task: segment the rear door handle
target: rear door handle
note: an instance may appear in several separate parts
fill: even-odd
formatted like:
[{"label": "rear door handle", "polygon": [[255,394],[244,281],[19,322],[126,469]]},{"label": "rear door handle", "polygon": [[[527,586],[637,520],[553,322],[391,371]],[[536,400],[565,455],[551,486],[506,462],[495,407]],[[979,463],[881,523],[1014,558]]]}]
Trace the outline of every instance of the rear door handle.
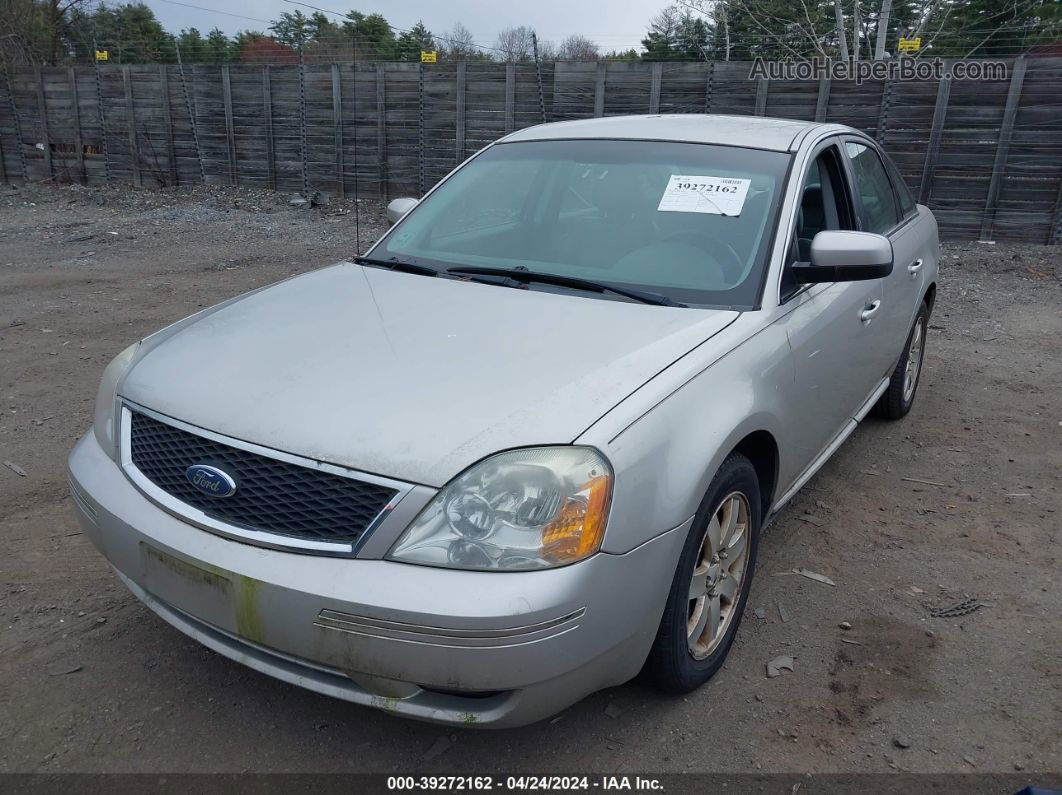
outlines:
[{"label": "rear door handle", "polygon": [[868,323],[881,307],[881,300],[875,300],[869,304],[861,311],[860,316],[861,320],[864,324]]},{"label": "rear door handle", "polygon": [[923,258],[917,259],[908,266],[908,272],[912,275],[916,275],[923,265]]}]

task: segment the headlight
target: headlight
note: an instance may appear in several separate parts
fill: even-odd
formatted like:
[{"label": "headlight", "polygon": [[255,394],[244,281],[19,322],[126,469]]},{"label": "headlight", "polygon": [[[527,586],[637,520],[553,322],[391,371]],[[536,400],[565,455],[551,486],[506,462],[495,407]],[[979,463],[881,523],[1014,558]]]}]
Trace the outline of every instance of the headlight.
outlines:
[{"label": "headlight", "polygon": [[515,450],[490,457],[470,468],[439,492],[398,541],[389,555],[392,559],[405,562],[464,569],[493,570],[524,570],[550,568],[579,561],[599,551],[606,524],[613,482],[610,464],[594,449],[581,447],[551,447]]},{"label": "headlight", "polygon": [[116,458],[117,444],[115,421],[115,413],[118,384],[132,362],[140,344],[138,341],[117,355],[104,370],[97,396],[93,426],[95,437],[102,448],[112,459]]}]

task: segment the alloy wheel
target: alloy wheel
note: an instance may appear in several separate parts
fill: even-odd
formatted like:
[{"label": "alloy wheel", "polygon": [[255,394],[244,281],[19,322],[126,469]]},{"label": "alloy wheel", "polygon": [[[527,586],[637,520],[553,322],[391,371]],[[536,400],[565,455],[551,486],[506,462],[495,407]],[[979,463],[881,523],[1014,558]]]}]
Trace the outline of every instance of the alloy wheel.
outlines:
[{"label": "alloy wheel", "polygon": [[920,317],[914,327],[908,351],[903,387],[903,400],[905,404],[911,401],[918,381],[923,355],[924,322]]},{"label": "alloy wheel", "polygon": [[690,582],[687,618],[687,635],[689,651],[695,659],[704,659],[716,649],[724,637],[737,612],[742,586],[748,565],[751,512],[747,498],[740,492],[732,492],[724,498],[713,513],[705,532]]}]

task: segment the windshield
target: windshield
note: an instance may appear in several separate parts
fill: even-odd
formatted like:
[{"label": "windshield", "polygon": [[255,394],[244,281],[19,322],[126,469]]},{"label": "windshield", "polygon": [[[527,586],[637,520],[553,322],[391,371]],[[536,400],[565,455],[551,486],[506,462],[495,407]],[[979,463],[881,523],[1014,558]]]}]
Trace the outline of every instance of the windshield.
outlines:
[{"label": "windshield", "polygon": [[370,256],[381,259],[393,258],[441,269],[463,266],[506,268],[574,277],[629,289],[647,289],[686,304],[747,307],[756,305],[789,154],[701,144],[612,140],[560,140],[500,144],[490,148],[454,174],[393,229]]}]

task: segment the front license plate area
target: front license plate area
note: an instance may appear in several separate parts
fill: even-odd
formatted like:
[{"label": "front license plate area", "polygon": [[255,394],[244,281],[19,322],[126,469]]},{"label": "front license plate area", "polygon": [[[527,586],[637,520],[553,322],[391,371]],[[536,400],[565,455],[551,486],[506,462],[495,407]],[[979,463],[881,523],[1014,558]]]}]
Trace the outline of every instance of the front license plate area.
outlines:
[{"label": "front license plate area", "polygon": [[140,546],[143,574],[142,586],[154,596],[172,606],[198,619],[223,629],[230,629],[235,625],[231,581],[223,572],[209,570],[192,564],[168,554],[142,541]]}]

